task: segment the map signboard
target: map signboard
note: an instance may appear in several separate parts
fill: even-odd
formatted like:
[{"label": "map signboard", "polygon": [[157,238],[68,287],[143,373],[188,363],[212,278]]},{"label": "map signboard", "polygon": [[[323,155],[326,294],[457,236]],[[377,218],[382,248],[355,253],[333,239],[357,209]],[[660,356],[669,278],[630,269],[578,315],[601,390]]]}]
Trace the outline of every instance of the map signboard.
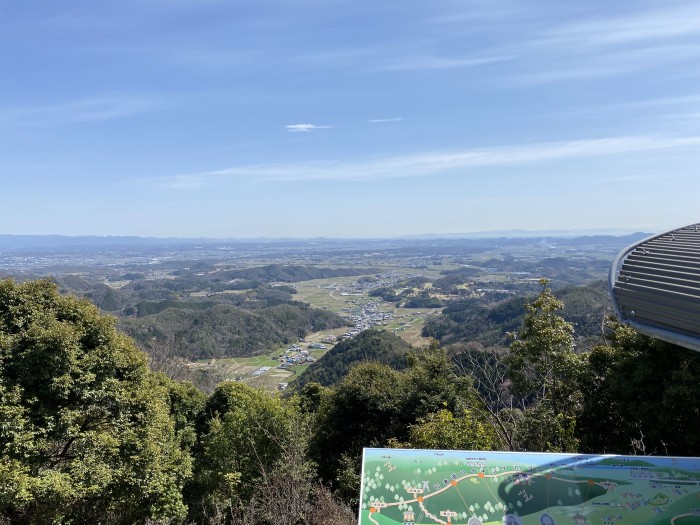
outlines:
[{"label": "map signboard", "polygon": [[392,449],[364,449],[359,525],[432,525],[436,524],[491,525],[700,525],[700,458],[495,452]]}]

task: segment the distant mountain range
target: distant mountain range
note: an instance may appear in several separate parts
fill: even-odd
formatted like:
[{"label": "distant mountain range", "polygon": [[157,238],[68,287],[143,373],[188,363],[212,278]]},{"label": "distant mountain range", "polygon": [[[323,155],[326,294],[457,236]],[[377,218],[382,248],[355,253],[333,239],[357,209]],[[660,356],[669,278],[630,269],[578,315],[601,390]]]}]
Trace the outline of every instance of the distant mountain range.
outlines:
[{"label": "distant mountain range", "polygon": [[228,239],[208,238],[185,238],[171,237],[167,238],[126,236],[74,236],[52,235],[22,235],[0,234],[0,248],[44,248],[77,247],[159,246],[176,245],[219,244],[235,243],[240,244],[309,244],[368,243],[390,241],[402,243],[406,242],[441,241],[451,242],[460,241],[479,241],[501,239],[533,240],[542,239],[584,239],[588,242],[604,242],[608,240],[618,243],[627,239],[631,243],[652,235],[648,233],[638,232],[633,233],[623,232],[591,232],[558,230],[544,231],[510,230],[483,232],[446,234],[425,234],[387,238],[232,238]]},{"label": "distant mountain range", "polygon": [[548,238],[552,237],[563,238],[590,237],[620,237],[644,235],[647,236],[653,235],[649,233],[637,232],[632,233],[628,230],[527,230],[515,229],[517,230],[486,231],[463,233],[427,234],[422,234],[399,237],[403,239],[483,239],[506,238]]}]

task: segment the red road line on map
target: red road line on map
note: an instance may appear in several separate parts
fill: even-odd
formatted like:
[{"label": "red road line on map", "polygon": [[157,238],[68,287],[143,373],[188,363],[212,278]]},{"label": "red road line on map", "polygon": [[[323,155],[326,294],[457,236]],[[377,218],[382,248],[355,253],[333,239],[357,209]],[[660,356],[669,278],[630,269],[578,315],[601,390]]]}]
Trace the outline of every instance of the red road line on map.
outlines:
[{"label": "red road line on map", "polygon": [[[482,474],[482,478],[492,478],[500,476],[505,476],[518,473],[522,473],[524,471],[518,470],[516,471],[507,471],[489,475],[482,473],[470,474],[461,477],[454,480],[457,483],[473,477],[480,477],[479,474]],[[442,488],[421,497],[423,499],[427,499],[450,489],[453,485],[451,483]],[[386,507],[397,506],[409,503],[418,503],[418,497],[410,500],[406,500],[398,502],[386,503]],[[580,480],[572,480],[560,478],[552,474],[552,478],[562,482],[573,483],[578,484],[584,482]],[[529,477],[541,477],[546,474],[540,473],[535,473]],[[489,487],[487,487],[493,496],[495,497]],[[600,483],[594,482],[595,485]]]},{"label": "red road line on map", "polygon": [[[427,499],[443,492],[450,489],[453,485],[451,483],[442,488],[421,497],[424,499]],[[411,503],[418,502],[418,498],[415,498],[411,500],[406,500],[399,502],[387,503],[386,506],[397,506],[406,503]],[[478,477],[478,474],[469,474],[455,480],[456,484],[472,477]],[[506,475],[515,473],[520,471],[508,471],[493,475],[484,475],[484,477],[496,477],[502,475]]]}]

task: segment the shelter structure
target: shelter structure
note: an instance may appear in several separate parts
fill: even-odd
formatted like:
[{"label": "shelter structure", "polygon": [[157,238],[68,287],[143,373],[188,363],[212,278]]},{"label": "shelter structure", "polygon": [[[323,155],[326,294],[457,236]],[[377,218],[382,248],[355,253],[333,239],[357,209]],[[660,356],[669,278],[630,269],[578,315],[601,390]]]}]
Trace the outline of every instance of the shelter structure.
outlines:
[{"label": "shelter structure", "polygon": [[609,287],[614,308],[619,320],[644,334],[700,352],[700,222],[653,236],[632,245],[622,251],[613,262],[609,276]]}]

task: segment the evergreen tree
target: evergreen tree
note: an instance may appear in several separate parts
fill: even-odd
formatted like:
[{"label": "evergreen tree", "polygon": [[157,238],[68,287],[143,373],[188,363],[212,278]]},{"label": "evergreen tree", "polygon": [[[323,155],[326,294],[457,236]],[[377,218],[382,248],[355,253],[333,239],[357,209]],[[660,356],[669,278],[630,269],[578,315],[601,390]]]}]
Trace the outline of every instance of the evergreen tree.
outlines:
[{"label": "evergreen tree", "polygon": [[47,281],[28,282],[20,285],[8,280],[0,282],[0,501],[0,516],[17,524],[82,523],[127,524],[143,522],[148,519],[180,519],[186,510],[181,497],[181,488],[190,470],[189,456],[180,448],[169,413],[166,388],[148,371],[146,356],[136,348],[132,341],[115,330],[113,318],[101,316],[96,307],[85,301],[59,295],[55,285]]},{"label": "evergreen tree", "polygon": [[574,353],[574,328],[557,313],[563,308],[563,303],[554,297],[545,280],[541,280],[542,290],[539,296],[528,305],[522,328],[513,340],[506,362],[515,393],[528,399],[530,406],[526,409],[515,433],[519,448],[536,451],[574,451],[579,443],[574,434],[576,416],[580,413],[582,399],[580,385],[585,359]]},{"label": "evergreen tree", "polygon": [[697,401],[700,397],[700,353],[640,334],[631,328],[613,321],[608,325],[607,345],[597,347],[590,353],[587,379],[585,385],[584,408],[579,419],[579,431],[584,451],[615,453],[662,454],[689,456],[700,456],[700,409]]},{"label": "evergreen tree", "polygon": [[[281,515],[302,511],[311,496],[313,466],[306,456],[309,432],[306,415],[299,409],[295,399],[288,401],[241,383],[225,382],[220,385],[207,401],[201,414],[199,442],[196,450],[194,479],[186,491],[191,508],[191,517],[200,521],[209,516],[226,522],[249,512],[257,514],[254,523],[276,523],[272,517],[267,515],[275,505],[291,504],[296,510],[289,508],[278,516],[279,523],[288,518]],[[269,498],[276,491],[281,501]]]}]

